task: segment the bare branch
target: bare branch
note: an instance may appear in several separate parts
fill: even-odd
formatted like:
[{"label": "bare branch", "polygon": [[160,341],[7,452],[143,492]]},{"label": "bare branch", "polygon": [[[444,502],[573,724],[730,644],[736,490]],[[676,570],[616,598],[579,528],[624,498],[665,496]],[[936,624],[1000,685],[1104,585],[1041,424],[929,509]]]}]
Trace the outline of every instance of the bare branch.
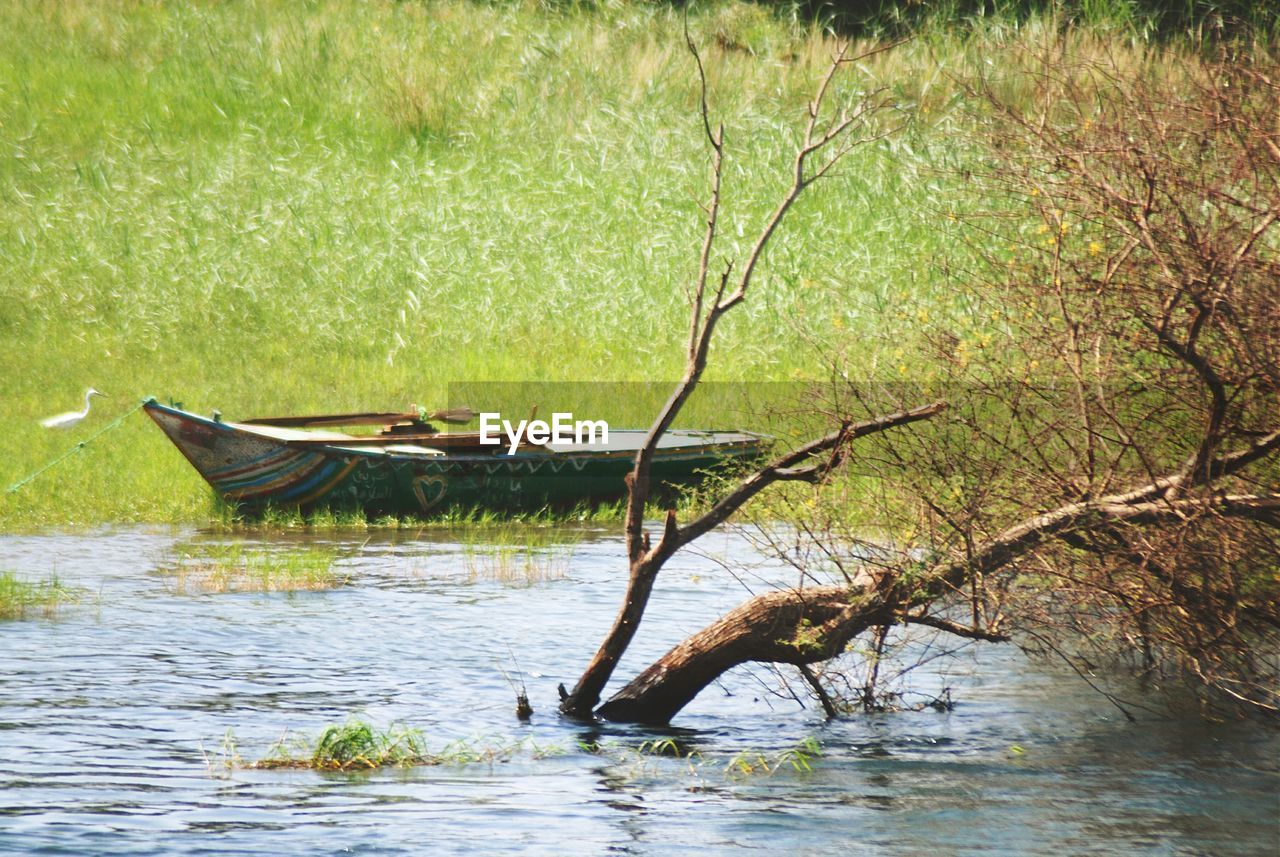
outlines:
[{"label": "bare branch", "polygon": [[942,618],[921,614],[914,614],[908,613],[901,617],[903,622],[909,624],[918,624],[940,630],[952,635],[970,639],[994,642],[1006,642],[1011,639],[1010,635],[975,627],[963,626]]},{"label": "bare branch", "polygon": [[797,465],[823,452],[834,449],[841,449],[841,457],[847,453],[847,445],[856,439],[929,418],[943,411],[946,403],[938,402],[910,410],[880,417],[853,425],[846,425],[827,435],[809,442],[777,459],[741,481],[737,487],[718,502],[704,515],[679,529],[675,541],[668,543],[665,538],[655,549],[668,555],[718,526],[765,488],[778,481],[817,479],[839,463],[836,459],[824,466],[798,469]]},{"label": "bare branch", "polygon": [[800,664],[798,669],[818,698],[828,719],[838,717],[838,711],[830,696],[822,685],[819,679],[813,672],[808,665]]}]

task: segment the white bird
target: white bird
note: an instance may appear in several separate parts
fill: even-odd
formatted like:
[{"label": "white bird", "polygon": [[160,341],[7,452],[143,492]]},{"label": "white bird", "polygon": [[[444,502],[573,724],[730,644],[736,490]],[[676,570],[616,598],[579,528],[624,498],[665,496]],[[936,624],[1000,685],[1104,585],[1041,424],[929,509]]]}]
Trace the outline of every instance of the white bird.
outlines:
[{"label": "white bird", "polygon": [[53,416],[42,420],[39,424],[48,429],[68,429],[80,423],[89,413],[91,396],[102,396],[106,395],[90,387],[86,392],[84,408],[80,411],[71,411]]}]

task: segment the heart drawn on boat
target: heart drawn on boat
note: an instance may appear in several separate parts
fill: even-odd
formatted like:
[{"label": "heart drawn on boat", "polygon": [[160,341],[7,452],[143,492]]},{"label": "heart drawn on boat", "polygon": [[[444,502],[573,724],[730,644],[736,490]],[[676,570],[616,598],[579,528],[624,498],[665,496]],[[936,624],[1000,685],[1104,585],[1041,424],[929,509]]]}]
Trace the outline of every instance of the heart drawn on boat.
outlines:
[{"label": "heart drawn on boat", "polygon": [[423,512],[429,511],[443,499],[447,490],[447,478],[442,475],[422,475],[414,478],[412,484],[412,490]]}]

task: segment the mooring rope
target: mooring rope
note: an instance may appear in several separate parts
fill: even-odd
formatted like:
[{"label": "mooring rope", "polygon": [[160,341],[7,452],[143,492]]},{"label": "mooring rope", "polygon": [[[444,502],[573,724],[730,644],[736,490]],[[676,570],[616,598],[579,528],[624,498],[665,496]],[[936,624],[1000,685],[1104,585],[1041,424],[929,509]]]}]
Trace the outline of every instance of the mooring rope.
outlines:
[{"label": "mooring rope", "polygon": [[131,416],[143,407],[146,402],[145,399],[89,437],[80,441],[68,450],[47,463],[26,477],[13,484],[7,488],[6,494],[16,493],[20,489],[48,470],[80,451],[102,435],[118,426],[127,418]]}]

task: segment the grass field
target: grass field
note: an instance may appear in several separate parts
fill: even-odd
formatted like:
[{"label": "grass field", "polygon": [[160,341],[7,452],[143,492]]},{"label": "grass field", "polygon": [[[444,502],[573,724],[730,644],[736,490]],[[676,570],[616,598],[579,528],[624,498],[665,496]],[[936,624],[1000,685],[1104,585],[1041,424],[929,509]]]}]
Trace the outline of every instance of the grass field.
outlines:
[{"label": "grass field", "polygon": [[[678,12],[664,5],[617,3],[549,9],[530,4],[343,2],[144,3],[73,1],[0,6],[0,430],[0,488],[17,481],[152,394],[233,418],[271,413],[397,408],[443,403],[457,381],[653,381],[679,375],[685,322],[684,287],[694,273],[708,163],[696,113],[697,87]],[[979,154],[966,134],[965,103],[952,79],[1003,51],[1029,50],[1055,35],[1055,21],[1037,19],[928,32],[842,78],[840,98],[883,87],[898,133],[855,152],[838,174],[805,197],[766,260],[758,291],[721,329],[710,378],[768,382],[823,377],[831,350],[847,350],[853,371],[868,377],[905,371],[922,326],[946,323],[962,338],[989,336],[989,308],[954,295],[945,272],[974,264],[974,249],[952,220],[951,200],[964,200],[964,165]],[[716,114],[728,125],[725,253],[750,241],[783,184],[799,118],[833,44],[820,28],[753,4],[725,3],[692,12],[690,28],[706,54]],[[206,487],[152,425],[136,414],[18,492],[0,495],[0,528],[112,521],[203,521],[216,513]],[[1176,68],[1186,49],[1148,46],[1129,35],[1096,30],[1067,33],[1076,50],[1119,52],[1138,64]],[[109,393],[82,425],[66,433],[40,429],[38,418],[76,406],[88,385]]]}]

